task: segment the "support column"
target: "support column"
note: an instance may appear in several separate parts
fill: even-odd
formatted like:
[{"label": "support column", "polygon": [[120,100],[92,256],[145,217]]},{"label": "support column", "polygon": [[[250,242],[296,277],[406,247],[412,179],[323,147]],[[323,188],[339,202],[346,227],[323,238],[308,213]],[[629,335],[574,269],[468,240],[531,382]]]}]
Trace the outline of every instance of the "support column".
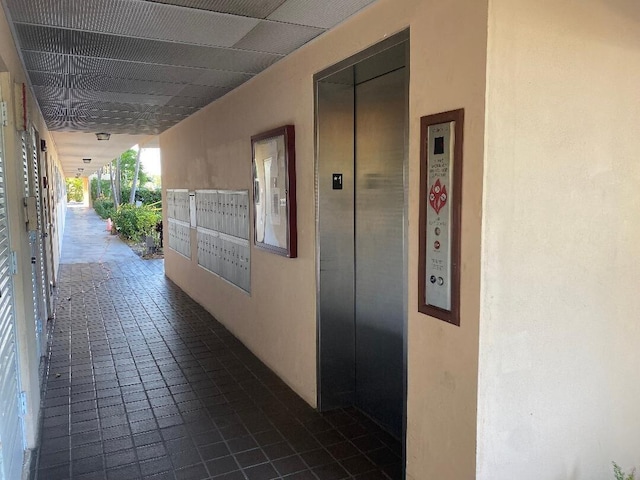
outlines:
[{"label": "support column", "polygon": [[89,178],[87,177],[83,177],[82,179],[83,193],[83,201],[84,205],[91,207],[93,206],[91,197],[90,192],[90,185]]}]

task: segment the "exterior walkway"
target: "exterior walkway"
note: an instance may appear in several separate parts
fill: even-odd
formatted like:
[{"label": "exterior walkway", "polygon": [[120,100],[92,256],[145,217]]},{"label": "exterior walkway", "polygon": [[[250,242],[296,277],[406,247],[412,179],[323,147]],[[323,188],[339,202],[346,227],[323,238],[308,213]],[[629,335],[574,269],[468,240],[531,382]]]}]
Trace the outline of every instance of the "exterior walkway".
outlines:
[{"label": "exterior walkway", "polygon": [[74,263],[89,263],[118,262],[137,259],[137,255],[118,237],[110,234],[106,229],[106,221],[101,219],[92,208],[74,205],[68,205],[66,219],[67,224],[63,238],[63,245],[61,259],[61,263],[67,264]]},{"label": "exterior walkway", "polygon": [[216,320],[164,276],[162,260],[145,261],[124,253],[115,237],[102,234],[104,226],[90,209],[70,209],[67,218],[64,252],[58,285],[58,299],[50,347],[40,451],[34,477],[39,480],[126,480],[133,479],[180,480],[218,479],[239,480],[397,479],[401,477],[400,445],[357,411],[350,409],[321,414],[314,411],[224,328]]}]

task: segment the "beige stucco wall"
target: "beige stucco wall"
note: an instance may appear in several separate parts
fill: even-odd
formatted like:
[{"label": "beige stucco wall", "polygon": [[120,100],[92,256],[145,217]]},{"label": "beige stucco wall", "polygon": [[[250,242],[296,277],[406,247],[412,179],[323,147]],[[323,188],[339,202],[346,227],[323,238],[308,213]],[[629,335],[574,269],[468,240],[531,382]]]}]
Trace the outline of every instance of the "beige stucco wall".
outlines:
[{"label": "beige stucco wall", "polygon": [[[416,480],[438,478],[467,480],[475,475],[475,440],[480,248],[486,47],[487,1],[477,0],[454,0],[443,2],[432,0],[382,0],[242,86],[160,136],[164,188],[198,188],[248,189],[252,186],[250,136],[289,123],[296,126],[299,259],[287,259],[252,248],[252,295],[247,295],[196,266],[195,254],[190,261],[166,248],[165,266],[167,275],[218,318],[310,404],[316,405],[316,287],[314,197],[314,147],[313,74],[403,29],[411,27],[409,191],[409,299],[408,478]],[[466,109],[462,268],[462,326],[458,328],[417,313],[417,289],[419,166],[419,122],[420,116],[462,107]],[[195,234],[192,230],[192,252],[196,251]]]},{"label": "beige stucco wall", "polygon": [[640,163],[637,156],[640,151],[640,4],[633,0],[490,0],[485,175],[484,226],[478,437],[478,478],[482,480],[591,480],[612,478],[611,461],[618,461],[625,469],[640,465],[640,321]]}]

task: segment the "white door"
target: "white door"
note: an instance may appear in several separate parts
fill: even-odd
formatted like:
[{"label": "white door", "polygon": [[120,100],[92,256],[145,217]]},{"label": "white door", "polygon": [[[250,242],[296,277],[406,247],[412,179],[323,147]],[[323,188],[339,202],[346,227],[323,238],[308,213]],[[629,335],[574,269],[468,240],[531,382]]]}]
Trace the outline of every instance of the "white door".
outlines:
[{"label": "white door", "polygon": [[[44,219],[43,196],[41,188],[42,180],[42,176],[40,172],[40,166],[39,149],[40,141],[39,136],[36,130],[32,127],[31,132],[31,149],[30,182],[31,196],[36,197],[37,225],[37,229],[35,241],[36,253],[36,272],[38,280],[41,320],[43,327],[50,315],[49,288],[46,262],[45,237],[46,229]],[[46,350],[46,335],[41,335],[43,351]]]},{"label": "white door", "polygon": [[[43,288],[39,265],[41,256],[39,255],[41,242],[40,235],[40,225],[38,220],[37,229],[29,232],[29,237],[31,261],[32,293],[32,297],[35,320],[35,329],[37,342],[37,353],[39,359],[45,352],[44,343],[46,335],[43,334],[45,318],[45,308],[43,308]],[[23,165],[24,197],[35,196],[34,189],[32,185],[32,148],[31,135],[27,132],[23,132],[21,138],[22,161]]]},{"label": "white door", "polygon": [[8,222],[7,213],[4,166],[5,162],[2,137],[2,128],[0,128],[0,404],[1,408],[0,425],[0,480],[12,480],[21,478],[24,449],[24,438],[22,421],[20,413],[18,366],[15,322],[13,306],[13,290]]}]

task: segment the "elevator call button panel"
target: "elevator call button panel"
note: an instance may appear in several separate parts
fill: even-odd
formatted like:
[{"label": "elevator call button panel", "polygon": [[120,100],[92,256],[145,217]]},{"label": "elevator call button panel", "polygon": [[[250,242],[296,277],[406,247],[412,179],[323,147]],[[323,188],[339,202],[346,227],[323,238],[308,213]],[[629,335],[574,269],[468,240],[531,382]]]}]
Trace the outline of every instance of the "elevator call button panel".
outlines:
[{"label": "elevator call button panel", "polygon": [[451,274],[452,262],[451,253],[452,219],[451,198],[453,186],[451,181],[453,164],[454,128],[453,121],[429,126],[427,154],[428,171],[427,176],[428,187],[426,199],[429,211],[426,236],[426,296],[427,304],[446,310],[451,310]]}]

